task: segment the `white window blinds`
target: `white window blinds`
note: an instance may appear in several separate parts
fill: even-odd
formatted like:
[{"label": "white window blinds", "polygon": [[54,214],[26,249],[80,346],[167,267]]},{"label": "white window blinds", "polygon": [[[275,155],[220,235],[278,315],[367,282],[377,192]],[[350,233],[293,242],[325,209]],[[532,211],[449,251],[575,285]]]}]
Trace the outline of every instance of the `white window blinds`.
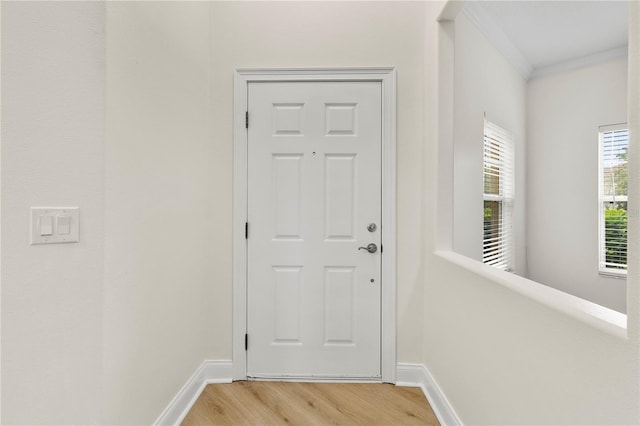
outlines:
[{"label": "white window blinds", "polygon": [[513,233],[514,177],[514,141],[510,133],[485,119],[484,124],[484,213],[483,246],[483,262],[503,270],[512,270],[514,266]]},{"label": "white window blinds", "polygon": [[626,124],[603,126],[599,127],[599,269],[602,274],[625,275],[627,267],[627,166],[628,132]]}]

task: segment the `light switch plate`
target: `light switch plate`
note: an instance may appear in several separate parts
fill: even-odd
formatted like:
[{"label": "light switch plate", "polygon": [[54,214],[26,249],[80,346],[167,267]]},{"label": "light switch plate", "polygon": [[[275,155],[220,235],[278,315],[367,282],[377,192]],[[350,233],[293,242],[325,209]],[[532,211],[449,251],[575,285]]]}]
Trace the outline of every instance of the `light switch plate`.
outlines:
[{"label": "light switch plate", "polygon": [[[30,241],[32,245],[67,243],[79,242],[79,207],[31,207],[31,230]],[[51,231],[49,224],[54,225]]]}]

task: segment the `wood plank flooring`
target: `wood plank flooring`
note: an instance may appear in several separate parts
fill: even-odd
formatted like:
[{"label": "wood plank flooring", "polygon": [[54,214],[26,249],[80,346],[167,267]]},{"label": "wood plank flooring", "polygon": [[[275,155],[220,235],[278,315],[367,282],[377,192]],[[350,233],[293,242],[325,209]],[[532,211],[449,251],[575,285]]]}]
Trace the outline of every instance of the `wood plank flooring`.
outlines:
[{"label": "wood plank flooring", "polygon": [[218,384],[208,385],[183,421],[183,426],[204,425],[381,425],[439,425],[438,421],[422,392],[419,388],[396,387],[390,384],[383,384],[271,382],[242,381],[229,384]]}]

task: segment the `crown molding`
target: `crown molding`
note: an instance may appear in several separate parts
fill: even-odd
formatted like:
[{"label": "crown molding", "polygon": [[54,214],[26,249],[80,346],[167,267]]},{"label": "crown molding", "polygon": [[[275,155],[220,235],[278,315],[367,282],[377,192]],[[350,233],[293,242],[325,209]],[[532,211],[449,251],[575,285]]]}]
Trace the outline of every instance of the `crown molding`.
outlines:
[{"label": "crown molding", "polygon": [[502,30],[492,17],[477,0],[465,1],[462,11],[465,15],[495,48],[520,74],[526,80],[550,76],[556,74],[570,71],[602,63],[609,62],[627,57],[628,53],[628,45],[622,46],[601,52],[552,64],[542,67],[534,68],[527,59]]},{"label": "crown molding", "polygon": [[466,1],[463,12],[467,17],[487,39],[512,65],[522,76],[526,81],[530,78],[533,72],[533,67],[511,40],[495,22],[488,12],[480,5],[478,1]]},{"label": "crown molding", "polygon": [[572,59],[542,67],[537,68],[532,72],[531,77],[532,79],[549,76],[582,68],[602,63],[614,61],[628,57],[628,45],[619,47],[594,54]]}]

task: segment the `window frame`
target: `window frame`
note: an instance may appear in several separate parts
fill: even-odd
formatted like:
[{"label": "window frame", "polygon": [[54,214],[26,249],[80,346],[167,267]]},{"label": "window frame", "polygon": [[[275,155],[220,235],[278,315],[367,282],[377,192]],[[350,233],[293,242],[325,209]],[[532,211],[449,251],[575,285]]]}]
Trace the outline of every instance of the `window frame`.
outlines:
[{"label": "window frame", "polygon": [[[605,214],[608,204],[619,202],[624,203],[628,202],[628,195],[604,195],[605,177],[604,168],[605,154],[605,135],[611,133],[626,131],[626,148],[628,153],[628,146],[629,140],[627,123],[618,123],[618,124],[598,126],[598,131],[598,271],[601,276],[617,278],[627,278],[627,263],[624,264],[624,268],[619,268],[607,266],[606,255],[606,237]],[[628,231],[625,242],[628,246]],[[625,249],[625,257],[628,253],[628,249]],[[625,209],[628,215],[628,204]],[[627,223],[627,232],[628,230],[628,221]],[[628,166],[628,159],[626,163]]]},{"label": "window frame", "polygon": [[[496,243],[488,243],[484,219],[483,220],[482,255],[482,262],[489,265],[508,272],[515,271],[515,241],[513,215],[515,196],[515,143],[513,135],[508,131],[489,121],[485,117],[483,132],[483,213],[485,209],[486,202],[497,202],[499,212],[497,246],[488,250],[486,245]],[[492,175],[487,173],[488,168],[498,168],[498,194],[486,192],[487,177]],[[487,154],[493,154],[492,158]]]}]

